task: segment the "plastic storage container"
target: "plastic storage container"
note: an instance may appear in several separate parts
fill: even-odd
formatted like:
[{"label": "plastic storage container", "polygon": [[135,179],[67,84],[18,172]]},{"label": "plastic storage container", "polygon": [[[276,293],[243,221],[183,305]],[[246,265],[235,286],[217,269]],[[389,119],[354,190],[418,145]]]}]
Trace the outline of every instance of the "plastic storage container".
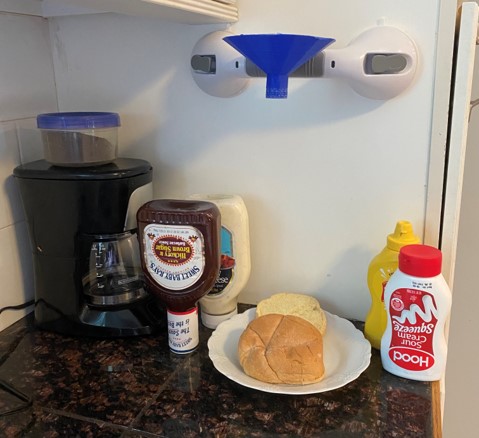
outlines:
[{"label": "plastic storage container", "polygon": [[45,161],[58,166],[73,167],[92,166],[110,163],[117,157],[118,143],[118,128],[120,124],[120,118],[117,113],[105,112],[61,112],[41,114],[37,116],[37,127],[41,130]]},{"label": "plastic storage container", "polygon": [[433,247],[425,245],[409,245],[401,248],[399,256],[399,267],[386,286],[384,300],[387,312],[387,327],[381,341],[381,357],[383,368],[393,374],[406,378],[423,381],[433,381],[440,380],[445,370],[447,351],[447,345],[445,335],[445,324],[450,313],[452,297],[448,286],[441,273],[442,257],[441,251]]},{"label": "plastic storage container", "polygon": [[411,223],[407,221],[398,221],[396,225],[394,233],[387,235],[387,243],[383,250],[373,258],[368,268],[367,281],[372,300],[370,308],[365,321],[364,333],[366,338],[371,344],[373,348],[380,349],[381,338],[386,328],[387,317],[384,302],[384,291],[387,283],[398,267],[398,258],[400,249],[406,245],[420,243],[420,239],[414,234],[413,228]]}]

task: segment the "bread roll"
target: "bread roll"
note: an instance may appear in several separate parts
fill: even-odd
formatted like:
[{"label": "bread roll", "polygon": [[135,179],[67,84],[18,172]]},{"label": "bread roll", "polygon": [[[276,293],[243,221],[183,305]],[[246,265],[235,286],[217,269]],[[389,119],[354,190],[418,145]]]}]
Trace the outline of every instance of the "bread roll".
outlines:
[{"label": "bread roll", "polygon": [[315,326],[320,332],[324,336],[327,326],[327,321],[323,310],[321,309],[319,301],[314,297],[307,295],[295,293],[279,293],[259,302],[256,309],[256,315],[261,316],[272,313],[287,315],[295,315],[307,320]]},{"label": "bread roll", "polygon": [[238,345],[238,354],[241,365],[246,374],[256,379],[270,383],[297,384],[307,384],[320,381],[324,374],[323,351],[323,342],[321,333],[309,322],[299,317],[291,315],[268,314],[257,318],[250,322],[240,337]]}]

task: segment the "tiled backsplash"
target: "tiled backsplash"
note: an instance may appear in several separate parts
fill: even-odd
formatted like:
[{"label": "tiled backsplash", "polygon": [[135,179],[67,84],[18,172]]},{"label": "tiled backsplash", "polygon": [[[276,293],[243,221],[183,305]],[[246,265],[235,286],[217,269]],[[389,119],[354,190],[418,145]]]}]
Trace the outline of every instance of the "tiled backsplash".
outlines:
[{"label": "tiled backsplash", "polygon": [[[19,195],[12,173],[13,167],[42,157],[40,138],[35,128],[35,118],[38,113],[57,110],[57,102],[47,20],[36,17],[0,13],[0,97],[0,277],[2,281],[0,296],[0,308],[21,304],[33,298],[33,278],[31,254],[27,228]],[[0,331],[24,315],[29,309],[24,311],[5,311],[0,314]]]}]

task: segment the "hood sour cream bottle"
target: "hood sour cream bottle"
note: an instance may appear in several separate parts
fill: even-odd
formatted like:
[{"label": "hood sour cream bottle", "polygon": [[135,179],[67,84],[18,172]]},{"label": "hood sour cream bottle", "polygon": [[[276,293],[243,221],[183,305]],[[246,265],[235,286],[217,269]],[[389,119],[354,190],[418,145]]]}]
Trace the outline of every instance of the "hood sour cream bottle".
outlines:
[{"label": "hood sour cream bottle", "polygon": [[387,315],[387,326],[381,341],[381,357],[383,368],[389,372],[398,376],[415,380],[426,381],[440,380],[445,370],[447,351],[447,345],[445,337],[445,324],[450,312],[451,304],[451,293],[447,284],[441,273],[442,253],[435,247],[417,244],[404,246],[400,249],[398,270],[393,274],[386,286],[384,299]]}]

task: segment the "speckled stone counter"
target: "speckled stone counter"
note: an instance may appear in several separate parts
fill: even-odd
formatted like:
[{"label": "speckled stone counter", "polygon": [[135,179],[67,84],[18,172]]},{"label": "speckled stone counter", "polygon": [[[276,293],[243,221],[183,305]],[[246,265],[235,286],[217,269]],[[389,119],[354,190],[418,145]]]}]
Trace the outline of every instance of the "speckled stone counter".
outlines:
[{"label": "speckled stone counter", "polygon": [[[379,354],[373,350],[371,365],[358,379],[337,390],[311,395],[292,396],[265,393],[243,387],[217,372],[208,356],[207,341],[212,331],[201,327],[201,347],[189,356],[177,356],[169,353],[166,336],[108,340],[67,337],[35,329],[31,315],[0,333],[0,378],[31,398],[33,402],[29,407],[7,416],[0,416],[0,437],[182,437],[440,437],[438,383],[432,384],[401,379],[382,370]],[[23,403],[7,392],[0,390],[0,412]]]}]

